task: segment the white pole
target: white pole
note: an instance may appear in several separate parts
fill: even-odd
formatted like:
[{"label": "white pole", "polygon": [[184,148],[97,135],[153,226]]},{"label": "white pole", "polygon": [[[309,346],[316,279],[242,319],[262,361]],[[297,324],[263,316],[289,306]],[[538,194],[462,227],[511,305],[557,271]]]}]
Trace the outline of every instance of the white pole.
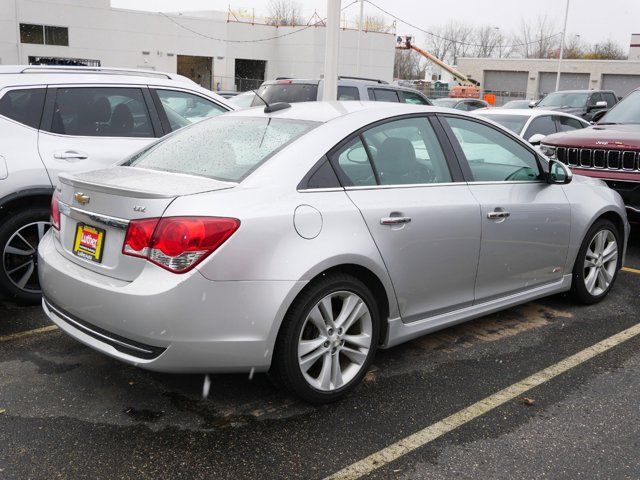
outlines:
[{"label": "white pole", "polygon": [[323,93],[323,101],[335,101],[337,97],[338,63],[339,55],[340,17],[341,4],[341,0],[327,0],[327,16],[326,29],[325,52],[324,78]]},{"label": "white pole", "polygon": [[22,64],[22,54],[21,41],[20,32],[19,11],[18,0],[15,0],[14,4],[15,6],[16,29],[17,39],[17,50],[18,58],[16,64]]},{"label": "white pole", "polygon": [[559,90],[560,79],[561,73],[561,67],[563,56],[564,47],[567,24],[569,7],[569,0],[566,0],[566,5],[564,21],[564,25],[561,38],[561,42],[559,55],[556,80],[555,91]]},{"label": "white pole", "polygon": [[356,72],[359,76],[360,72],[360,58],[361,36],[363,27],[364,5],[364,0],[360,0],[359,21],[358,29],[357,46],[357,50],[356,55],[357,53],[356,64]]}]

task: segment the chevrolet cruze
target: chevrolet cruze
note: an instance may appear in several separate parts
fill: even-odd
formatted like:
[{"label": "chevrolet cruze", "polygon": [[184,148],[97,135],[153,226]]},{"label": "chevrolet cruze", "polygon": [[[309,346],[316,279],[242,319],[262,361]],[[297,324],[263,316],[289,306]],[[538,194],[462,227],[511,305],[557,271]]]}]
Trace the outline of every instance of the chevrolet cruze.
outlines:
[{"label": "chevrolet cruze", "polygon": [[285,386],[309,402],[329,402],[352,390],[364,377],[377,348],[387,348],[435,330],[543,296],[568,291],[581,303],[596,303],[609,294],[623,259],[629,228],[621,197],[599,180],[573,175],[562,163],[542,157],[524,141],[493,123],[453,110],[410,105],[349,102],[310,102],[233,112],[189,126],[147,147],[116,167],[84,173],[63,174],[52,201],[51,228],[38,247],[44,312],[65,332],[98,351],[143,368],[167,372],[219,372],[268,371]]}]

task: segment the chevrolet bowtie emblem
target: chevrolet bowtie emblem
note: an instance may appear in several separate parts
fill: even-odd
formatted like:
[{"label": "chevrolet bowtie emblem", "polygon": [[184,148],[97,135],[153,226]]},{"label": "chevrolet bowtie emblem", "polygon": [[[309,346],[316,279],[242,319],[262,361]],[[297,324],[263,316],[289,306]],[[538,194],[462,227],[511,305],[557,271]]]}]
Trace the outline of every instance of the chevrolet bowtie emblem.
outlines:
[{"label": "chevrolet bowtie emblem", "polygon": [[82,205],[84,205],[88,204],[90,200],[89,196],[81,192],[77,192],[74,194],[74,198],[76,202]]}]

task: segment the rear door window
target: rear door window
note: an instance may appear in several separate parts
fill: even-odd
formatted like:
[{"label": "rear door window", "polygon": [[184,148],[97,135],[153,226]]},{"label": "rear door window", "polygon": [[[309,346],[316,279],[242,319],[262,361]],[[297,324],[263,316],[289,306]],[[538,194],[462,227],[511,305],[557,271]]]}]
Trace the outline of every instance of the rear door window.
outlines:
[{"label": "rear door window", "polygon": [[343,184],[346,186],[372,186],[377,184],[366,148],[359,137],[355,137],[344,145],[331,156],[331,160],[336,167]]},{"label": "rear door window", "polygon": [[37,88],[35,89],[19,89],[6,92],[0,99],[0,115],[1,115],[23,124],[38,129],[42,115],[46,88]]},{"label": "rear door window", "polygon": [[163,113],[165,114],[170,130],[173,131],[195,122],[224,113],[228,110],[212,101],[197,95],[181,91],[162,89],[155,90],[162,107]]},{"label": "rear door window", "polygon": [[75,87],[57,89],[51,126],[49,130],[53,133],[77,136],[117,137],[133,137],[148,138],[155,137],[149,114],[148,108],[141,89],[137,88],[102,87]]},{"label": "rear door window", "polygon": [[546,136],[552,134],[557,133],[556,124],[552,116],[548,115],[545,115],[534,118],[527,129],[523,137],[527,140],[532,136],[536,134],[541,134]]},{"label": "rear door window", "polygon": [[610,92],[607,92],[602,94],[602,95],[604,99],[607,103],[607,107],[609,108],[613,107],[616,103],[617,100],[614,94]]},{"label": "rear door window", "polygon": [[[317,101],[318,91],[318,84],[294,83],[289,83],[285,81],[281,83],[262,85],[258,91],[259,96],[263,98],[268,104],[281,102],[292,103],[311,101]],[[252,102],[252,106],[259,106],[264,104],[260,98],[256,97]]]},{"label": "rear door window", "polygon": [[383,89],[373,88],[369,89],[370,95],[370,99],[375,101],[392,102],[400,102],[397,91],[389,89]]},{"label": "rear door window", "polygon": [[403,91],[402,94],[405,103],[411,104],[424,105],[430,105],[430,103],[421,95],[417,93],[413,92]]},{"label": "rear door window", "polygon": [[353,86],[338,86],[338,94],[337,99],[340,101],[349,101],[360,100],[360,97],[358,88]]}]

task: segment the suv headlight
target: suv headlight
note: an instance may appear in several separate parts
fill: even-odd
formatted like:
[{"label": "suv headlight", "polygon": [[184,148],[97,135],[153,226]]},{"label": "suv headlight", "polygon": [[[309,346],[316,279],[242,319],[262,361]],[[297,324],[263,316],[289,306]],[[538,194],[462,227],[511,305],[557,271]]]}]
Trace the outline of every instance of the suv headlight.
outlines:
[{"label": "suv headlight", "polygon": [[551,146],[542,144],[540,146],[540,151],[546,156],[550,158],[555,158],[556,151],[556,147]]}]

